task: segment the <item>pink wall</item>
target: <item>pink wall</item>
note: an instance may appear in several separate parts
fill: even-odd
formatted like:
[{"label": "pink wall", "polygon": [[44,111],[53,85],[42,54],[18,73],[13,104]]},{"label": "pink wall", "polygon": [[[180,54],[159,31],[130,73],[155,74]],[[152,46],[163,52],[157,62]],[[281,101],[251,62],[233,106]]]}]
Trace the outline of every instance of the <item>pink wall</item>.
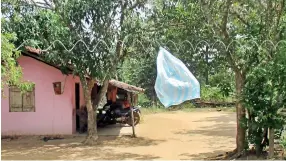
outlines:
[{"label": "pink wall", "polygon": [[[76,123],[75,118],[75,83],[80,81],[78,77],[68,76],[67,77],[63,94],[59,95],[55,95],[53,87],[53,82],[62,81],[64,83],[66,76],[62,74],[60,70],[45,64],[32,58],[24,56],[21,56],[18,61],[22,68],[24,80],[28,80],[35,83],[35,112],[9,112],[9,90],[7,89],[4,90],[6,98],[2,98],[1,105],[2,129],[2,135],[9,134],[71,134],[75,132],[75,127]],[[83,105],[84,103],[84,99],[82,89],[80,86],[80,104]]]}]

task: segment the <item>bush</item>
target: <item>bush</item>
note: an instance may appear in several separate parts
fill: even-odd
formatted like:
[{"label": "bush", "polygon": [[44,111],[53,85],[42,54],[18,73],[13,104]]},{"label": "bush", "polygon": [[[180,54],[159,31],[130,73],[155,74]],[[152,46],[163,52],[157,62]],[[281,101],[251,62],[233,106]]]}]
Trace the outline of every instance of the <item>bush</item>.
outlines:
[{"label": "bush", "polygon": [[244,105],[247,110],[248,114],[248,120],[243,122],[244,126],[246,126],[248,131],[248,135],[247,139],[250,144],[254,144],[258,154],[260,154],[263,149],[268,144],[263,144],[262,140],[268,140],[265,130],[266,132],[268,128],[272,128],[277,130],[282,128],[285,124],[285,116],[280,112],[285,107],[286,101],[286,57],[283,59],[277,56],[274,61],[262,63],[254,68],[247,76],[246,81],[245,87],[243,93],[243,97]]},{"label": "bush", "polygon": [[286,138],[284,138],[280,141],[282,142],[280,143],[284,150],[286,150]]},{"label": "bush", "polygon": [[226,97],[227,97],[231,96],[234,92],[234,77],[233,73],[229,72],[221,72],[211,76],[210,79],[210,86],[215,87],[217,87],[222,95]]},{"label": "bush", "polygon": [[207,101],[213,101],[222,102],[227,100],[228,98],[222,94],[222,93],[218,87],[203,86],[201,89],[201,99]]},{"label": "bush", "polygon": [[[284,137],[283,137],[280,144],[282,147],[284,151],[283,153],[283,155],[286,150],[286,138]],[[283,159],[282,157],[282,159],[286,160],[286,156],[285,155]]]},{"label": "bush", "polygon": [[148,98],[146,95],[147,94],[138,94],[138,105],[139,105],[143,107],[148,107],[152,106],[152,101],[149,99]]}]

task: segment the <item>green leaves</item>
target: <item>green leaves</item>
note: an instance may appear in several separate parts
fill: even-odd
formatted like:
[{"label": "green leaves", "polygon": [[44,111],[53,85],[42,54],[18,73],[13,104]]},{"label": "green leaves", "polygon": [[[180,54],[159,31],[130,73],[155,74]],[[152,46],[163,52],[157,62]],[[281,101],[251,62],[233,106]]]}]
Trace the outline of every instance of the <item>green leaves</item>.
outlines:
[{"label": "green leaves", "polygon": [[22,80],[22,71],[20,65],[19,67],[17,63],[17,59],[20,55],[20,52],[16,50],[14,44],[10,42],[17,39],[14,33],[1,33],[1,80],[2,78],[1,85],[1,91],[4,95],[3,90],[4,88],[12,85],[15,86],[19,87],[22,91],[26,91],[31,89],[34,85],[30,82],[29,82]]},{"label": "green leaves", "polygon": [[[261,63],[252,70],[247,77],[246,83],[244,91],[244,102],[246,105],[247,109],[250,113],[252,118],[256,118],[257,119],[248,122],[248,126],[251,134],[249,137],[257,138],[261,138],[260,133],[255,133],[255,130],[270,127],[276,129],[281,129],[285,123],[285,116],[284,116],[278,112],[285,107],[286,94],[285,89],[286,85],[285,78],[286,71],[285,56],[281,58],[282,52],[278,50],[275,55],[273,59],[266,62]],[[251,138],[250,141],[252,143]]]}]

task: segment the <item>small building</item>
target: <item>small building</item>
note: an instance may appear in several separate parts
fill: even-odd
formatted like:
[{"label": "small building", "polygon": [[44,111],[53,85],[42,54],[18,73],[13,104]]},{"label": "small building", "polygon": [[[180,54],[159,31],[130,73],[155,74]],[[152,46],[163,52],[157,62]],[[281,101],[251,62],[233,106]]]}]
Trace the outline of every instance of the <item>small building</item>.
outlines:
[{"label": "small building", "polygon": [[[85,105],[82,86],[78,76],[68,75],[63,75],[58,66],[48,63],[41,59],[40,52],[32,48],[27,48],[27,51],[23,51],[22,54],[18,60],[18,64],[22,67],[23,79],[34,83],[35,85],[32,91],[30,91],[22,95],[19,89],[12,87],[4,89],[4,96],[2,95],[1,107],[2,127],[1,126],[2,135],[40,135],[63,134],[75,134],[79,125],[79,120],[76,114],[76,110],[81,106]],[[110,80],[110,86],[122,88],[125,90],[129,90],[133,93],[144,91],[143,89],[114,80]],[[98,87],[99,86],[95,85],[93,95],[96,96]],[[133,98],[136,99],[136,93]]]}]

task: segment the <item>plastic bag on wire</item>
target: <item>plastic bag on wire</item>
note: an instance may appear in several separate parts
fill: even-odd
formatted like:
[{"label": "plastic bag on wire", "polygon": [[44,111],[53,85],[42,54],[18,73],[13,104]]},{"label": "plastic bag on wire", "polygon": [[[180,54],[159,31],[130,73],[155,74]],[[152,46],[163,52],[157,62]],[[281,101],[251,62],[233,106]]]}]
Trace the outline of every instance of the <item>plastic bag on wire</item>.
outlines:
[{"label": "plastic bag on wire", "polygon": [[173,105],[179,105],[185,101],[200,98],[200,85],[196,78],[193,75],[184,64],[183,62],[172,55],[172,54],[162,47],[160,47],[157,59],[157,76],[155,84],[155,89],[157,96],[162,104],[167,108]]}]

